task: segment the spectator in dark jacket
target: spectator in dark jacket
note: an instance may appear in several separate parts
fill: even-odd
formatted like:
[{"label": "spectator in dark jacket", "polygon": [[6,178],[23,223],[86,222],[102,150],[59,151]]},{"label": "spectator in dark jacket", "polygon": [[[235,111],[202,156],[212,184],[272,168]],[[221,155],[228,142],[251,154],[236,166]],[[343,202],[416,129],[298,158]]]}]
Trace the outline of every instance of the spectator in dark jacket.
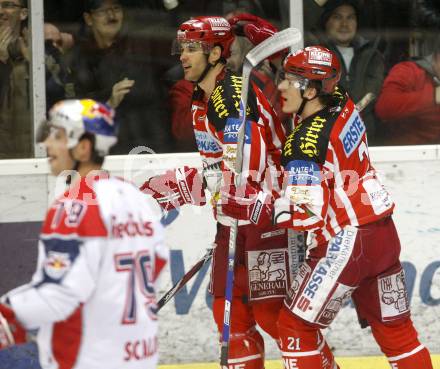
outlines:
[{"label": "spectator in dark jacket", "polygon": [[365,109],[361,112],[367,128],[368,142],[375,145],[377,138],[377,119],[374,114],[374,104],[370,103],[372,99],[379,94],[384,78],[385,69],[383,57],[378,49],[379,39],[372,42],[362,37],[358,32],[358,24],[359,10],[356,0],[329,0],[325,5],[320,20],[320,27],[323,32],[319,35],[321,44],[334,52],[339,57],[341,64],[341,74],[340,85],[347,90],[354,101]]},{"label": "spectator in dark jacket", "polygon": [[26,25],[28,15],[27,0],[12,0],[7,2],[3,0],[0,9],[0,158],[29,158],[32,154],[32,144],[29,87],[29,70]]},{"label": "spectator in dark jacket", "polygon": [[70,65],[74,75],[75,90],[78,97],[84,98],[88,97],[100,101],[106,102],[116,109],[116,120],[122,122],[118,136],[118,144],[112,148],[112,154],[127,154],[134,148],[138,146],[147,147],[155,152],[170,152],[169,122],[164,105],[163,90],[158,78],[158,74],[151,55],[152,51],[147,39],[140,42],[122,33],[124,14],[122,6],[117,0],[86,0],[86,5],[83,17],[88,30],[87,35],[76,44],[70,55]]},{"label": "spectator in dark jacket", "polygon": [[54,24],[49,23],[45,23],[44,26],[45,51],[46,91],[46,109],[48,109],[54,105],[57,101],[73,98],[75,95],[74,86],[70,69],[66,65],[64,58],[65,53],[72,47],[74,42],[71,34],[61,32]]},{"label": "spectator in dark jacket", "polygon": [[[31,98],[29,94],[29,86],[30,78],[29,67],[30,57],[29,30],[27,26],[28,9],[26,0],[15,0],[11,1],[2,1],[0,9],[0,158],[29,158],[33,156],[33,150],[31,110]],[[73,97],[73,85],[68,81],[69,74],[63,60],[64,48],[68,48],[73,42],[72,36],[60,32],[58,28],[46,22],[44,26],[46,85],[46,106],[50,106],[58,100]]]},{"label": "spectator in dark jacket", "polygon": [[390,71],[386,78],[381,92],[375,107],[377,115],[381,118],[387,129],[387,133],[384,140],[384,144],[393,145],[399,144],[403,145],[420,144],[440,144],[440,139],[440,36],[432,54],[420,60],[402,62],[395,65]]}]

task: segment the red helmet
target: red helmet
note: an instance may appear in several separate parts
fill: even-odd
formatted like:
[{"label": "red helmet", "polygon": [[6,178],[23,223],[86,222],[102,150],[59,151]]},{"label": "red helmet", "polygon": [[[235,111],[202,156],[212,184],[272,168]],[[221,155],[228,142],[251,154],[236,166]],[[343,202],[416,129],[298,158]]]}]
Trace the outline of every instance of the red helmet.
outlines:
[{"label": "red helmet", "polygon": [[300,76],[310,81],[321,81],[321,89],[320,93],[325,94],[332,94],[341,76],[340,63],[337,56],[328,49],[320,46],[310,46],[292,53],[288,55],[284,61],[283,68],[285,73],[289,73]]},{"label": "red helmet", "polygon": [[176,41],[173,47],[173,53],[180,53],[180,47],[182,42],[198,42],[203,48],[203,52],[208,52],[214,46],[219,44],[222,48],[222,52],[221,56],[226,59],[231,55],[231,46],[234,40],[234,36],[229,23],[225,18],[216,16],[203,16],[193,18],[183,23],[179,28]]}]

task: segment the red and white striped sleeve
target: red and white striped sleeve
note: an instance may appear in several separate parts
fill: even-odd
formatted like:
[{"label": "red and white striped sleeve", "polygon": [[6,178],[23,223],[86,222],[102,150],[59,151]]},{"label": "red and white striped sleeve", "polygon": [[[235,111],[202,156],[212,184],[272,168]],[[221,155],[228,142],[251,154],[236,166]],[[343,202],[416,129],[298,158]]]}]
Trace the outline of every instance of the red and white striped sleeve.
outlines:
[{"label": "red and white striped sleeve", "polygon": [[258,119],[257,124],[253,126],[256,131],[258,126],[258,142],[255,138],[255,133],[252,137],[255,139],[252,142],[252,152],[258,153],[258,158],[254,158],[255,162],[253,167],[258,167],[259,173],[262,174],[260,179],[261,187],[267,192],[271,192],[276,197],[278,197],[282,187],[283,171],[281,164],[281,159],[282,149],[286,136],[285,130],[281,122],[270,103],[257,86],[253,86],[256,97],[256,106],[258,110]]}]

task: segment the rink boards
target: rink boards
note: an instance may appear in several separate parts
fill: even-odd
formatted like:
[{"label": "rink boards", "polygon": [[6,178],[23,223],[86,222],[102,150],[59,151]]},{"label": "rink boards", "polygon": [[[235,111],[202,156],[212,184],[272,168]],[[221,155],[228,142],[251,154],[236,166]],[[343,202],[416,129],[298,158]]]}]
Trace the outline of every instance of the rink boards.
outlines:
[{"label": "rink boards", "polygon": [[[414,321],[420,333],[421,340],[435,353],[440,353],[440,252],[440,155],[438,146],[391,148],[371,148],[372,161],[381,174],[397,205],[394,217],[400,236],[402,245],[401,259],[404,265]],[[2,235],[0,242],[1,251],[0,262],[0,294],[11,288],[29,280],[35,265],[37,235],[44,214],[55,193],[63,188],[63,183],[49,176],[46,162],[42,159],[0,161],[0,231]],[[166,364],[204,362],[215,362],[217,357],[216,334],[210,311],[211,299],[207,291],[210,266],[206,266],[161,312],[161,330],[160,339],[161,363]],[[198,208],[186,206],[182,208],[178,218],[167,228],[166,241],[171,250],[171,264],[162,279],[161,294],[180,278],[198,258],[202,256],[213,240],[215,227],[209,207]],[[139,184],[151,175],[161,173],[166,169],[182,165],[199,166],[200,162],[197,154],[178,154],[174,155],[141,155],[129,157],[119,156],[107,158],[105,165],[112,173],[129,179]],[[349,305],[342,310],[326,335],[337,356],[363,356],[380,354],[367,330],[360,330],[353,307]],[[278,359],[278,349],[267,339],[267,358]],[[368,367],[355,366],[359,369]]]}]

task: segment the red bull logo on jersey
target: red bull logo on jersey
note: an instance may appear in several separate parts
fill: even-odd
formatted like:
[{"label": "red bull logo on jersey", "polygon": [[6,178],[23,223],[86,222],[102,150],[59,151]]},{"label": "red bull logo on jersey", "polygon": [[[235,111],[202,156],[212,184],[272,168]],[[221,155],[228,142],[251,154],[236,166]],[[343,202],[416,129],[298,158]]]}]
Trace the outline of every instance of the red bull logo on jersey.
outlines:
[{"label": "red bull logo on jersey", "polygon": [[346,157],[349,157],[353,153],[360,143],[365,132],[366,132],[366,128],[362,120],[359,115],[355,113],[350,118],[345,125],[342,131],[339,136],[339,138],[343,146]]},{"label": "red bull logo on jersey", "polygon": [[70,257],[68,253],[65,253],[53,251],[49,251],[47,257],[45,261],[44,270],[48,277],[53,278],[51,279],[57,280],[61,279],[70,267],[71,265]]}]

